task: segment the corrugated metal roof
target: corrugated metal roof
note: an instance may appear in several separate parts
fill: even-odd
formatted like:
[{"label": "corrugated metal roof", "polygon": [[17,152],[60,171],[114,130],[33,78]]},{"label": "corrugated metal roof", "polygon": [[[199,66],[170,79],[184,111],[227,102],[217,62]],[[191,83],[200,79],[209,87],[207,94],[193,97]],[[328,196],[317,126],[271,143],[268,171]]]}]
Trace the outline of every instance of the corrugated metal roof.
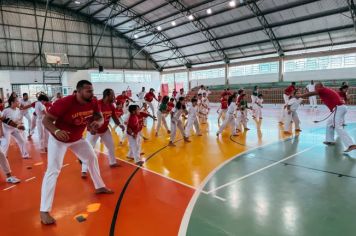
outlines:
[{"label": "corrugated metal roof", "polygon": [[[237,5],[234,9],[227,5],[229,1],[213,0],[180,0],[186,9],[180,12],[174,5],[174,1],[158,0],[120,0],[119,5],[127,9],[110,21],[110,25],[118,27],[116,29],[140,45],[149,53],[154,53],[151,57],[165,67],[174,66],[179,66],[189,61],[193,64],[208,62],[215,60],[223,60],[222,53],[229,58],[238,58],[242,56],[263,55],[277,52],[264,30],[270,28],[281,45],[282,50],[290,51],[294,49],[331,45],[335,43],[346,43],[356,39],[353,24],[346,0],[255,0],[256,4],[269,25],[261,25],[261,23],[249,7],[237,0]],[[109,2],[102,0],[96,0],[89,4],[90,0],[86,0],[80,5],[69,3],[65,0],[54,0],[52,4],[61,5],[74,10],[82,8],[81,13],[87,15],[101,8]],[[109,7],[92,16],[102,22],[109,15],[111,8]],[[202,28],[195,22],[194,24],[187,19],[188,9],[194,16],[194,20],[201,22]],[[170,57],[175,58],[182,58],[179,63],[175,60],[169,60]],[[209,16],[206,11],[210,7],[213,13]],[[154,40],[150,41],[156,34],[160,34]],[[157,31],[157,26],[161,26],[161,31]],[[113,13],[117,14],[120,10],[116,9]],[[170,24],[174,19],[176,26]],[[87,7],[81,7],[86,3]],[[138,36],[137,40],[134,35]]]}]

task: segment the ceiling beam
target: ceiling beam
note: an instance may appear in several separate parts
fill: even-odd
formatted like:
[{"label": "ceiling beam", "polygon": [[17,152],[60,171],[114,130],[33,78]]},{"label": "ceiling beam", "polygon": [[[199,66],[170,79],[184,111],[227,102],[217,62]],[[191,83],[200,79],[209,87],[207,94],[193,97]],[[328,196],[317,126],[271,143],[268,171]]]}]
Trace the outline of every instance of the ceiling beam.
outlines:
[{"label": "ceiling beam", "polygon": [[[189,68],[190,66],[190,61],[186,59],[184,55],[183,55],[175,44],[169,40],[169,38],[161,32],[153,28],[147,28],[146,30],[151,32],[154,33],[155,37],[161,41],[164,41],[164,43],[168,48],[169,46],[169,50],[173,52],[174,56],[178,57],[177,61],[178,61],[180,65],[184,65]],[[139,25],[143,25],[148,23],[149,21],[142,17],[138,16],[138,14],[134,11],[132,9],[126,10],[128,8],[119,2],[117,7],[120,11],[127,10],[123,12],[124,15],[132,19]]]},{"label": "ceiling beam", "polygon": [[284,54],[283,50],[273,31],[268,22],[265,16],[261,10],[255,2],[250,0],[247,0],[247,6],[254,14],[263,28],[264,33],[268,36],[276,51],[279,56],[283,56]]},{"label": "ceiling beam", "polygon": [[[302,34],[295,34],[282,37],[278,37],[277,40],[280,41],[291,39],[296,39],[300,38],[302,40],[303,46],[305,46],[302,37],[309,36],[317,35],[320,34],[333,32],[343,30],[349,30],[353,28],[353,24],[348,24],[350,25],[345,25],[331,28],[313,31],[306,32]],[[270,42],[270,40],[269,39],[265,40],[255,41],[243,44],[236,45],[236,46],[225,47],[222,49],[226,51],[234,49],[237,47],[241,48],[261,44],[265,44]],[[216,51],[214,50],[209,50],[211,51],[206,51],[198,53],[186,54],[184,56],[189,57],[201,55],[213,53]],[[168,59],[163,59],[159,60],[156,60],[156,62],[163,62],[168,60]],[[170,60],[175,59],[177,58],[171,58]]]},{"label": "ceiling beam", "polygon": [[87,2],[78,8],[74,10],[77,12],[79,12],[89,6],[96,1],[94,0],[87,0]]},{"label": "ceiling beam", "polygon": [[354,2],[354,0],[347,0],[347,4],[348,4],[351,16],[351,18],[353,22],[355,30],[356,32],[356,8]]},{"label": "ceiling beam", "polygon": [[[213,14],[208,15],[204,15],[196,18],[198,19],[196,20],[201,20],[206,18],[221,14],[225,12],[234,10],[243,6],[245,6],[245,4],[240,4],[240,5],[234,8],[229,7],[212,13]],[[147,26],[151,26],[156,23],[167,19],[173,17],[177,15],[177,13],[173,13],[157,19],[150,22]],[[205,1],[195,4],[189,7],[186,7],[190,10],[194,10],[196,8],[206,4],[210,2],[212,2],[212,0],[205,0]],[[162,31],[162,32],[185,25],[189,24],[191,22],[186,21],[182,21],[184,22],[179,23],[175,26],[165,27],[164,28]],[[140,30],[140,28],[136,28],[138,29],[134,29],[123,32],[125,34],[130,33],[136,30]],[[146,37],[150,35],[151,34],[146,34],[141,37]],[[260,0],[255,0],[258,1]],[[313,0],[315,1],[317,0]]]},{"label": "ceiling beam", "polygon": [[[277,7],[262,11],[264,15],[275,13],[281,11],[290,9],[304,5],[312,2],[321,1],[319,0],[300,0],[302,1],[298,1],[285,4],[277,6]],[[235,19],[227,20],[222,23],[207,27],[207,30],[210,30],[215,29],[229,25],[234,24],[245,21],[255,18],[255,14],[252,14],[245,16]],[[193,31],[185,34],[181,34],[174,37],[171,37],[171,39],[177,39],[179,38],[188,36],[199,33],[199,31]],[[138,39],[148,36],[148,34],[146,35],[140,36]],[[171,28],[166,29],[166,28],[162,30],[162,32]],[[202,19],[204,17],[202,17],[198,19]],[[175,27],[181,26],[177,24],[177,26]]]},{"label": "ceiling beam", "polygon": [[[343,7],[341,8],[335,9],[317,13],[300,17],[292,19],[274,23],[272,23],[269,25],[271,28],[284,26],[292,24],[324,17],[332,15],[337,14],[343,13],[348,11],[348,7]],[[238,36],[245,34],[257,32],[263,30],[263,26],[259,26],[257,27],[256,27],[237,32],[228,34],[226,35],[216,37],[217,40],[225,39]],[[201,44],[206,43],[206,41],[199,41],[197,42],[183,45],[178,48],[184,48],[194,46]],[[159,51],[155,51],[150,53],[151,55],[160,53],[168,51],[169,50],[161,50]],[[170,38],[170,40],[175,39],[177,38],[175,36],[174,38]],[[158,43],[156,44],[160,43],[162,42],[156,42]]]},{"label": "ceiling beam", "polygon": [[[221,58],[225,63],[229,63],[229,59],[228,57],[222,48],[220,44],[216,39],[214,35],[208,30],[206,30],[206,28],[200,20],[195,20],[195,19],[191,21],[192,25],[199,30],[208,41],[213,48],[214,48]],[[192,15],[193,17],[193,13],[185,6],[181,0],[176,0],[174,1],[170,1],[170,4],[178,10],[184,17],[188,15]]]},{"label": "ceiling beam", "polygon": [[[136,6],[146,1],[147,0],[142,0],[135,3],[136,4],[131,5],[124,10],[118,11],[117,13],[113,14],[113,18],[112,16],[113,19],[118,16],[122,14],[124,12],[135,7]],[[102,23],[106,23],[104,22],[108,21],[108,18],[107,18],[103,20],[102,19]]]}]

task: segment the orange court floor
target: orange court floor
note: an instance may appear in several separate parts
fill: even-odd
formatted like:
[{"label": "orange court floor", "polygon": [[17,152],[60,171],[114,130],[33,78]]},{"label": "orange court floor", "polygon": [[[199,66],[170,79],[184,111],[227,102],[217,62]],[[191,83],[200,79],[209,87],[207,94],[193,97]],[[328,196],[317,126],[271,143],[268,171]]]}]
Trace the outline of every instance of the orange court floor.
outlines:
[{"label": "orange court floor", "polygon": [[[62,170],[58,180],[52,213],[57,221],[55,225],[47,226],[42,225],[39,218],[39,211],[41,184],[46,167],[46,153],[39,153],[39,145],[36,134],[27,144],[31,158],[27,160],[22,159],[16,144],[12,139],[8,157],[13,174],[21,179],[21,183],[14,185],[5,183],[5,176],[1,172],[0,185],[0,221],[2,226],[1,235],[73,235],[77,236],[84,235],[164,236],[177,235],[186,209],[196,189],[200,187],[206,177],[222,164],[227,162],[238,155],[254,148],[267,145],[289,137],[284,134],[278,122],[280,110],[279,106],[270,105],[263,109],[264,116],[262,122],[256,122],[250,117],[248,124],[250,130],[242,133],[237,137],[231,137],[229,128],[219,137],[215,136],[218,128],[216,107],[210,110],[208,124],[201,125],[203,136],[195,136],[192,131],[189,143],[185,143],[178,132],[176,142],[176,147],[168,147],[169,135],[162,128],[158,137],[155,137],[153,128],[156,123],[148,119],[147,126],[142,133],[149,139],[142,144],[143,157],[146,161],[142,167],[138,167],[126,158],[128,147],[127,141],[120,145],[119,135],[113,131],[116,155],[121,167],[113,168],[109,167],[105,148],[98,142],[96,148],[99,161],[101,174],[107,186],[116,192],[111,195],[96,195],[90,177],[86,179],[81,179],[81,167],[76,157],[68,150]],[[324,118],[329,112],[323,106],[317,110],[311,110],[306,106],[300,110],[302,133],[306,130],[319,127],[324,127],[325,123],[314,124],[312,120]],[[356,122],[356,109],[351,108],[347,116],[346,123]]]}]

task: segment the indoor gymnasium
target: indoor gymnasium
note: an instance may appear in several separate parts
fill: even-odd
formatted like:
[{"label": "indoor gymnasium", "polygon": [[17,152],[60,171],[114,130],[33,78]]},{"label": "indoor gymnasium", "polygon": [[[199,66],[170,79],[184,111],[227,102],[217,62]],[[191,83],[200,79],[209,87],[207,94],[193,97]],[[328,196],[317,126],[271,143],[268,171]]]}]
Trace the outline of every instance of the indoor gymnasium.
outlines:
[{"label": "indoor gymnasium", "polygon": [[356,236],[356,7],[355,0],[0,0],[0,208],[1,236],[43,235],[48,236],[351,236]]}]

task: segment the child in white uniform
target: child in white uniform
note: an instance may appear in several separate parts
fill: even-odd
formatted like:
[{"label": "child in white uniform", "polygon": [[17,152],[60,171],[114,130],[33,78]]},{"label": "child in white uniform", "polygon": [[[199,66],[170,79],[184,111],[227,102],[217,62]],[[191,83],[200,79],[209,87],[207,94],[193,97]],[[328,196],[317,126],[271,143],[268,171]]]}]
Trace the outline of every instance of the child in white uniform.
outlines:
[{"label": "child in white uniform", "polygon": [[42,94],[38,96],[38,100],[35,104],[35,112],[37,116],[36,123],[40,145],[41,152],[47,152],[48,141],[49,135],[48,131],[46,130],[42,123],[42,121],[46,113],[46,108],[44,104],[44,103],[49,101],[48,97],[46,95]]},{"label": "child in white uniform", "polygon": [[[26,119],[28,124],[29,134],[31,133],[31,121],[30,110],[31,102],[28,97],[28,95],[27,93],[23,93],[23,97],[20,102],[20,107],[22,118],[24,118]],[[22,109],[23,108],[25,109]]]},{"label": "child in white uniform", "polygon": [[263,101],[263,95],[261,94],[259,94],[252,105],[252,108],[254,112],[254,118],[260,120],[262,119],[262,111],[263,105],[262,107]]},{"label": "child in white uniform", "polygon": [[289,100],[285,111],[284,120],[284,133],[289,134],[291,133],[289,132],[292,119],[295,124],[295,130],[296,132],[300,132],[301,131],[300,126],[300,121],[298,115],[297,110],[300,106],[302,104],[303,100],[302,98],[297,98],[295,97],[300,95],[300,93],[297,89]]},{"label": "child in white uniform", "polygon": [[6,157],[10,143],[11,136],[14,138],[20,149],[22,156],[25,160],[29,158],[29,154],[27,150],[25,139],[24,140],[23,133],[18,129],[24,130],[24,127],[22,123],[22,119],[19,107],[18,97],[10,97],[8,101],[9,105],[9,107],[3,110],[2,115],[3,119],[10,119],[14,122],[14,126],[9,126],[11,125],[5,124],[3,126],[3,135],[4,137],[1,142],[1,148]]},{"label": "child in white uniform", "polygon": [[243,93],[239,96],[237,103],[238,108],[237,112],[236,127],[239,132],[243,131],[242,130],[242,126],[244,129],[244,131],[248,131],[249,129],[247,126],[248,119],[247,116],[247,109],[251,109],[248,105],[247,101],[245,99],[246,95],[247,94]]},{"label": "child in white uniform", "polygon": [[196,134],[199,136],[201,136],[202,135],[200,131],[199,124],[197,116],[198,111],[196,110],[198,109],[197,104],[197,100],[196,98],[192,98],[191,101],[191,105],[188,109],[188,118],[187,123],[185,129],[185,136],[189,138],[190,132],[193,127],[194,126]]},{"label": "child in white uniform", "polygon": [[185,143],[186,142],[190,142],[190,140],[185,135],[184,131],[183,124],[180,118],[183,113],[186,113],[185,103],[185,99],[184,97],[180,97],[174,109],[172,110],[171,115],[171,130],[169,146],[176,146],[174,143],[176,136],[176,132],[177,128],[178,128],[184,138]]},{"label": "child in white uniform", "polygon": [[230,96],[228,100],[228,109],[225,118],[216,135],[219,136],[219,134],[221,134],[227,126],[229,124],[230,124],[232,133],[233,136],[237,136],[236,127],[235,117],[235,113],[237,109],[236,100],[236,94],[234,94]]},{"label": "child in white uniform", "polygon": [[[19,179],[12,175],[10,167],[8,160],[0,148],[0,166],[6,176],[6,182],[14,184],[19,183],[20,181]],[[0,110],[0,143],[4,141],[3,139],[4,135],[3,135],[4,133],[2,127],[2,113]],[[10,123],[8,120],[7,122],[10,124]]]}]

